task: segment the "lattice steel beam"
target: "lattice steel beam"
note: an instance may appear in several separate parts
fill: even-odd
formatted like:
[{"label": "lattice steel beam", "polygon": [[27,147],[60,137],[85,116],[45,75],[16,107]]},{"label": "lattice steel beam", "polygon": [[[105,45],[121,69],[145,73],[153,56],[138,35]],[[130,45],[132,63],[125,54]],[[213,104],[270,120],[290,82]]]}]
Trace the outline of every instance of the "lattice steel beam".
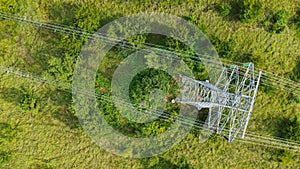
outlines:
[{"label": "lattice steel beam", "polygon": [[173,101],[174,102],[195,106],[199,110],[203,108],[208,108],[209,110],[208,117],[205,124],[211,131],[215,131],[218,135],[226,129],[224,136],[227,137],[229,142],[232,142],[239,133],[243,139],[244,137],[250,117],[252,113],[254,104],[257,94],[257,92],[262,71],[260,71],[255,75],[253,63],[245,63],[240,71],[238,65],[233,65],[228,68],[224,68],[216,84],[212,84],[207,81],[199,81],[185,76],[181,76],[182,88],[182,92],[180,98]]}]

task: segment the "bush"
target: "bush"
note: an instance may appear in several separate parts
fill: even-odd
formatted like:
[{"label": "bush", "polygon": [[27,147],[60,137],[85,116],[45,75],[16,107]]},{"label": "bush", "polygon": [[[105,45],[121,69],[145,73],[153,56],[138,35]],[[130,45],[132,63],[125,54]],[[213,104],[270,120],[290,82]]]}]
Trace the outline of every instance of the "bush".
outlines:
[{"label": "bush", "polygon": [[222,41],[217,37],[213,36],[211,39],[212,44],[213,44],[217,51],[220,57],[228,59],[233,57],[235,45],[235,41],[232,39],[227,40],[223,41]]},{"label": "bush", "polygon": [[294,162],[295,158],[297,155],[294,153],[290,151],[286,150],[282,151],[278,156],[278,159],[281,164],[285,166],[289,164]]},{"label": "bush", "polygon": [[23,110],[31,110],[35,108],[36,108],[37,104],[37,101],[35,97],[34,97],[32,92],[28,90],[23,87],[22,88],[21,90],[22,94],[22,98],[19,103],[20,108]]},{"label": "bush", "polygon": [[300,98],[296,95],[292,93],[291,93],[288,98],[289,100],[296,103],[300,103]]},{"label": "bush", "polygon": [[262,8],[262,5],[260,1],[256,0],[244,0],[240,6],[240,13],[239,17],[240,21],[244,23],[248,23],[255,19],[260,13]]},{"label": "bush", "polygon": [[1,1],[0,2],[0,10],[1,12],[14,13],[18,13],[20,11],[20,7],[21,5],[19,1],[15,0],[3,0]]},{"label": "bush", "polygon": [[294,24],[296,28],[296,33],[297,37],[299,37],[300,39],[300,5],[297,13],[294,18]]},{"label": "bush", "polygon": [[89,32],[96,31],[99,29],[100,25],[100,20],[99,9],[98,9],[90,4],[86,3],[88,4],[82,4],[77,6],[76,13],[75,11],[76,26]]},{"label": "bush", "polygon": [[281,120],[281,124],[277,127],[279,127],[279,133],[278,133],[280,137],[283,137],[287,139],[296,141],[300,141],[300,121],[297,117],[297,116],[292,117],[294,118],[284,118]]},{"label": "bush", "polygon": [[219,12],[221,16],[225,17],[229,15],[231,12],[232,8],[231,4],[224,2],[218,6],[218,12]]},{"label": "bush", "polygon": [[14,130],[10,124],[6,123],[0,123],[0,144],[2,144],[2,142],[7,141],[11,141],[14,137],[16,134],[16,130]]},{"label": "bush", "polygon": [[300,38],[300,25],[299,25],[296,30],[296,36]]},{"label": "bush", "polygon": [[199,29],[205,34],[207,34],[207,27],[203,24],[199,24],[197,25],[198,29]]},{"label": "bush", "polygon": [[[278,136],[281,137],[298,142],[300,141],[300,120],[296,115],[292,118],[284,118],[280,119],[280,122],[278,126]],[[278,155],[278,160],[280,163],[284,165],[288,165],[290,163],[294,162],[294,161],[297,156],[298,155],[292,152],[293,151],[285,150],[281,150]]]},{"label": "bush", "polygon": [[269,28],[269,32],[276,33],[280,33],[286,28],[288,21],[289,15],[287,11],[284,10],[280,10],[276,12],[271,16],[270,20],[270,24],[271,23]]},{"label": "bush", "polygon": [[11,158],[11,153],[9,152],[0,150],[0,167],[5,164],[9,162]]},{"label": "bush", "polygon": [[[291,79],[295,81],[300,82],[300,56],[298,56],[298,60],[296,65],[293,69],[291,76],[290,74]],[[299,34],[300,32],[300,26],[299,28]]]}]

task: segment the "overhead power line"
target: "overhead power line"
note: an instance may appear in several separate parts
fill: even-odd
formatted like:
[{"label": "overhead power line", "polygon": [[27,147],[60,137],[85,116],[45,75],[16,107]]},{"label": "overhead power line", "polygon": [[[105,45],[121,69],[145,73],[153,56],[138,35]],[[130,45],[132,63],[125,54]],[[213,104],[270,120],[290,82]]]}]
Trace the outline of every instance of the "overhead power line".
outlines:
[{"label": "overhead power line", "polygon": [[[30,24],[36,27],[47,29],[56,32],[60,32],[68,34],[74,34],[82,36],[86,36],[91,39],[95,38],[99,38],[105,42],[115,44],[122,40],[118,39],[113,39],[103,34],[95,34],[86,32],[82,30],[74,29],[66,26],[30,20],[24,17],[20,17],[15,15],[0,13],[0,17],[7,19],[19,21]],[[249,134],[245,133],[245,140],[241,141],[247,141],[257,145],[260,144],[272,146],[279,148],[285,148],[290,149],[294,151],[299,151],[300,144],[297,142],[286,140],[282,138],[272,138],[268,136],[261,136],[253,134]],[[291,80],[283,78],[264,71],[261,77],[261,83],[266,86],[269,86],[273,88],[281,89],[300,95],[300,84]],[[186,59],[188,58],[195,62],[199,63],[203,63],[203,61],[214,63],[218,63],[220,61],[212,60],[210,56],[195,53],[196,56],[193,56],[182,53],[174,52],[174,50],[153,44],[145,43],[144,49],[140,49],[140,52],[147,52],[152,51],[154,46],[156,51],[159,55],[166,56],[182,56],[183,60],[190,61]],[[44,78],[41,78],[32,74],[28,74],[27,72],[17,71],[10,68],[5,67],[1,67],[1,69],[19,76],[29,78],[34,80],[45,81],[49,84],[65,88],[63,89],[69,92],[72,92],[71,89],[68,89],[69,85],[61,83],[54,81],[48,81]],[[232,64],[242,65],[243,63],[226,60],[222,59],[223,65],[229,69]],[[111,101],[111,98],[104,95],[99,95],[95,97],[105,101]],[[124,42],[121,47],[128,48],[132,49],[134,47],[129,43]],[[87,96],[91,97],[96,95],[93,93],[87,93],[83,92],[82,94],[89,95]],[[188,125],[193,125],[198,126],[193,122],[189,121],[184,123]],[[246,69],[240,68],[241,75],[244,75]],[[123,101],[125,106],[131,106],[131,105]],[[184,121],[188,119],[180,119]],[[197,123],[201,125],[201,122]],[[224,130],[229,130],[225,128]],[[203,127],[203,121],[202,124]]]},{"label": "overhead power line", "polygon": [[[283,138],[274,137],[263,135],[259,135],[254,133],[248,132],[250,133],[246,133],[244,139],[236,138],[237,143],[238,142],[257,145],[266,147],[282,149],[296,152],[300,152],[300,143],[292,140],[288,140]],[[61,88],[67,92],[72,93],[72,89],[69,88],[69,85],[61,82],[51,80],[47,80],[46,78],[35,75],[24,71],[16,70],[15,69],[2,66],[0,66],[0,70],[7,73],[20,77],[30,79],[35,82],[43,83],[51,85],[57,88]],[[205,131],[204,132],[208,130],[206,126],[205,127],[205,122],[197,120],[195,121],[189,118],[181,116],[176,117],[183,125],[192,126],[197,129],[201,129]],[[82,89],[77,89],[79,95],[80,94],[88,97],[92,97],[108,103],[113,103],[111,96],[108,96],[94,93],[90,93]],[[150,113],[153,115],[169,121],[172,119],[166,114],[162,114],[161,112],[157,112],[153,110],[149,111],[144,107],[139,107],[139,111],[140,110],[145,113]],[[128,107],[133,109],[137,108],[131,104],[119,98],[113,98],[118,100],[124,107]],[[224,128],[225,131],[228,131],[230,129]],[[221,137],[220,134],[216,136]]]},{"label": "overhead power line", "polygon": [[[0,11],[0,17],[14,21],[18,21],[33,25],[33,26],[50,30],[55,32],[59,32],[69,34],[75,34],[81,36],[85,36],[91,39],[101,39],[101,41],[112,44],[116,44],[122,41],[121,39],[112,38],[104,34],[98,33],[100,32],[94,33],[90,33],[80,29],[76,29],[68,27],[68,26],[49,23],[38,21],[27,19],[26,17],[22,17],[10,14],[2,13]],[[188,58],[195,62],[199,63],[203,63],[203,61],[210,63],[214,63],[218,64],[221,63],[217,60],[213,60],[211,56],[197,53],[196,52],[194,56],[183,53],[176,51],[175,53],[174,49],[148,43],[144,43],[144,49],[141,49],[137,52],[141,52],[143,53],[155,51],[157,55],[165,56],[169,56],[173,57],[175,56],[179,56],[183,57],[183,60],[190,61],[186,59]],[[264,70],[262,74],[261,81],[262,85],[290,92],[300,96],[300,83],[281,77],[277,76],[272,73],[265,71]],[[222,59],[222,64],[227,67],[229,67],[233,64],[236,65],[241,65],[244,63]],[[121,47],[126,48],[132,49],[134,48],[129,42],[123,41]],[[254,73],[259,73],[256,69]],[[241,69],[240,72],[243,73],[243,69]]]}]

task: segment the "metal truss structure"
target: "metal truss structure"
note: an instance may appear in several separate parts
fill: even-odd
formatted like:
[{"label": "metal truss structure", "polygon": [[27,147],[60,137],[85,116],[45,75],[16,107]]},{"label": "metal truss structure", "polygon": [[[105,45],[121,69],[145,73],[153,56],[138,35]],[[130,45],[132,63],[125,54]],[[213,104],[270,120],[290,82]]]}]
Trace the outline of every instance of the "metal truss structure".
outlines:
[{"label": "metal truss structure", "polygon": [[229,143],[233,141],[235,137],[239,135],[243,138],[245,134],[249,120],[252,113],[253,107],[256,97],[261,75],[261,71],[255,73],[253,63],[247,63],[240,67],[234,64],[227,68],[224,67],[220,76],[216,84],[212,84],[207,81],[200,81],[181,75],[182,87],[183,90],[180,98],[173,101],[174,102],[195,106],[199,110],[203,108],[208,108],[209,110],[208,116],[205,125],[209,130],[218,134],[224,133],[224,137],[228,139]]}]

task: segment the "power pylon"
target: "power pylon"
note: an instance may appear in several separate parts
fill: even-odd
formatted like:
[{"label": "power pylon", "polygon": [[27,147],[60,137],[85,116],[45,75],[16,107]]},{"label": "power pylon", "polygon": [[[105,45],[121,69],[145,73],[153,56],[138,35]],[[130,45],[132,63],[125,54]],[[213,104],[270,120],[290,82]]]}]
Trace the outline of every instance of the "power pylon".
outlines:
[{"label": "power pylon", "polygon": [[245,63],[239,71],[239,66],[233,65],[227,68],[224,67],[220,76],[216,84],[212,84],[207,81],[200,81],[181,75],[182,92],[180,98],[172,101],[175,102],[195,106],[199,110],[203,108],[208,108],[209,110],[208,116],[205,125],[209,130],[218,134],[224,133],[224,137],[226,137],[230,143],[232,142],[236,136],[240,135],[241,138],[244,138],[247,127],[253,108],[256,97],[262,71],[255,73],[253,63]]}]

